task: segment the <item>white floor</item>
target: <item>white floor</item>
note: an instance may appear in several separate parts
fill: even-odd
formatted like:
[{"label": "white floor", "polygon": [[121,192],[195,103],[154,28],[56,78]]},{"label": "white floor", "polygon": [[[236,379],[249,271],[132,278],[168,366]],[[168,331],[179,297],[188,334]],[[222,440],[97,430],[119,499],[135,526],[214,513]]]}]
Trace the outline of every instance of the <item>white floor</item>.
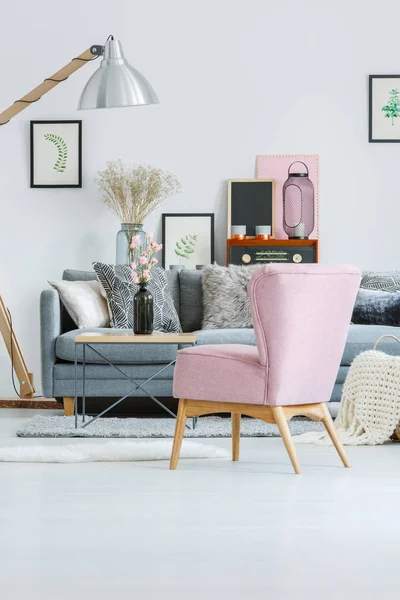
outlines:
[{"label": "white floor", "polygon": [[[344,470],[332,448],[298,445],[298,452],[303,468],[303,476],[294,476],[280,439],[242,439],[240,464],[221,459],[184,460],[176,472],[169,472],[167,462],[60,465],[44,464],[0,464],[0,590],[4,600],[136,599],[244,599],[349,600],[391,597],[398,593],[400,562],[400,444],[347,449],[354,469]],[[2,444],[33,444],[47,441],[16,439],[14,433],[21,421],[32,416],[32,411],[4,410],[0,411],[0,438]],[[231,440],[211,440],[215,444],[229,448]],[[61,443],[56,440],[47,440],[48,444]],[[62,440],[66,445],[78,440]]]}]

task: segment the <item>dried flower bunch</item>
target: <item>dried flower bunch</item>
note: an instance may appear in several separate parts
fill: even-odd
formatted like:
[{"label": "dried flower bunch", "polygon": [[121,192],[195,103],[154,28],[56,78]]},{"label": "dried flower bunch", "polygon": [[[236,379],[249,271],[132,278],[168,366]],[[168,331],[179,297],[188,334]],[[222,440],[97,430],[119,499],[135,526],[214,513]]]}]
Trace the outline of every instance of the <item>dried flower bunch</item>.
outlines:
[{"label": "dried flower bunch", "polygon": [[138,235],[133,236],[130,248],[134,259],[131,265],[133,283],[141,285],[145,285],[150,281],[151,277],[150,270],[157,265],[158,261],[155,257],[154,254],[162,249],[162,244],[159,244],[152,239],[153,234],[149,232],[146,236],[147,243],[145,248],[140,246],[140,239]]},{"label": "dried flower bunch", "polygon": [[178,179],[173,173],[144,164],[136,166],[127,166],[120,161],[108,161],[104,170],[99,172],[97,183],[101,191],[101,200],[111,211],[119,217],[121,223],[143,224],[146,218],[168,198],[181,192],[182,188]]}]

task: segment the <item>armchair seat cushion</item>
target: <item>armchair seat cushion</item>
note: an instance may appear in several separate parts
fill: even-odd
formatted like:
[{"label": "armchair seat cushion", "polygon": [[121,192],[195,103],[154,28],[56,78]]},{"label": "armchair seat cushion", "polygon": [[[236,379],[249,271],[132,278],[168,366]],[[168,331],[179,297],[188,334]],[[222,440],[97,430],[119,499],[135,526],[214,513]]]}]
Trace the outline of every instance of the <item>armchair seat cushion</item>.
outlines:
[{"label": "armchair seat cushion", "polygon": [[174,397],[197,400],[259,404],[266,404],[266,375],[265,368],[260,365],[257,348],[252,346],[237,344],[223,344],[221,345],[205,345],[186,348],[179,351],[174,374]]},{"label": "armchair seat cushion", "polygon": [[[112,363],[133,365],[136,364],[167,364],[176,358],[178,348],[177,344],[109,344],[95,344],[94,347],[105,357]],[[90,329],[77,329],[64,333],[57,338],[55,352],[58,359],[69,362],[74,362],[75,358],[75,337],[82,333],[86,333],[90,331],[105,332],[114,331],[109,328],[92,328]],[[92,350],[87,347],[85,359],[87,363],[102,364],[106,362]],[[79,344],[77,350],[77,358],[78,362],[82,362],[82,345]],[[121,333],[121,328],[116,332]]]}]

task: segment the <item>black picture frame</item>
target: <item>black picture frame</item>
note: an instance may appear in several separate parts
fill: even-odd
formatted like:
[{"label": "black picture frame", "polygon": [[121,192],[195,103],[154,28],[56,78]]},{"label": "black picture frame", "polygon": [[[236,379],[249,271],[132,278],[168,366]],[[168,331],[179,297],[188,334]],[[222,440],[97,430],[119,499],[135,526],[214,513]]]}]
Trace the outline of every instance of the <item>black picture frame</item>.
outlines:
[{"label": "black picture frame", "polygon": [[[82,120],[36,120],[34,121],[30,121],[30,188],[82,188]],[[77,179],[77,183],[69,183],[51,184],[35,183],[35,154],[34,131],[35,125],[47,125],[71,124],[78,125],[78,135],[77,142],[78,160]]]},{"label": "black picture frame", "polygon": [[[400,75],[394,74],[378,74],[376,75],[369,75],[368,98],[369,96],[369,118],[368,139],[369,143],[400,143],[400,131],[398,138],[374,138],[373,125],[373,84],[375,79],[399,79],[399,90],[400,88]],[[399,125],[400,123],[400,116],[399,118]]]},{"label": "black picture frame", "polygon": [[166,220],[169,218],[191,218],[206,217],[210,219],[210,264],[214,263],[214,258],[215,250],[214,245],[215,241],[214,226],[214,213],[162,213],[162,243],[163,247],[162,258],[162,266],[165,270],[167,244],[166,235]]},{"label": "black picture frame", "polygon": [[271,238],[275,237],[275,179],[259,178],[261,179],[228,179],[228,209],[227,222],[228,226],[227,235],[228,240],[231,236],[231,226],[238,225],[242,225],[246,226],[246,236],[251,237],[255,237],[256,225],[266,225],[271,227]]}]

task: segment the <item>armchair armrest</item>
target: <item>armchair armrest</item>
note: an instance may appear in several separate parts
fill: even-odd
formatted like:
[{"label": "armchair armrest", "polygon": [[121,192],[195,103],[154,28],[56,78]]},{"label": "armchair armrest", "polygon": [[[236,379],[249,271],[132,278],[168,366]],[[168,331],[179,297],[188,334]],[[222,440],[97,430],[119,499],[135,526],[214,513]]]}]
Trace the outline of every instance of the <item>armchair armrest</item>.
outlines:
[{"label": "armchair armrest", "polygon": [[58,337],[61,333],[61,313],[59,296],[57,291],[52,289],[42,291],[40,300],[41,359],[42,388],[44,397],[49,398],[53,397],[53,368],[56,361],[55,348],[55,344]]}]

